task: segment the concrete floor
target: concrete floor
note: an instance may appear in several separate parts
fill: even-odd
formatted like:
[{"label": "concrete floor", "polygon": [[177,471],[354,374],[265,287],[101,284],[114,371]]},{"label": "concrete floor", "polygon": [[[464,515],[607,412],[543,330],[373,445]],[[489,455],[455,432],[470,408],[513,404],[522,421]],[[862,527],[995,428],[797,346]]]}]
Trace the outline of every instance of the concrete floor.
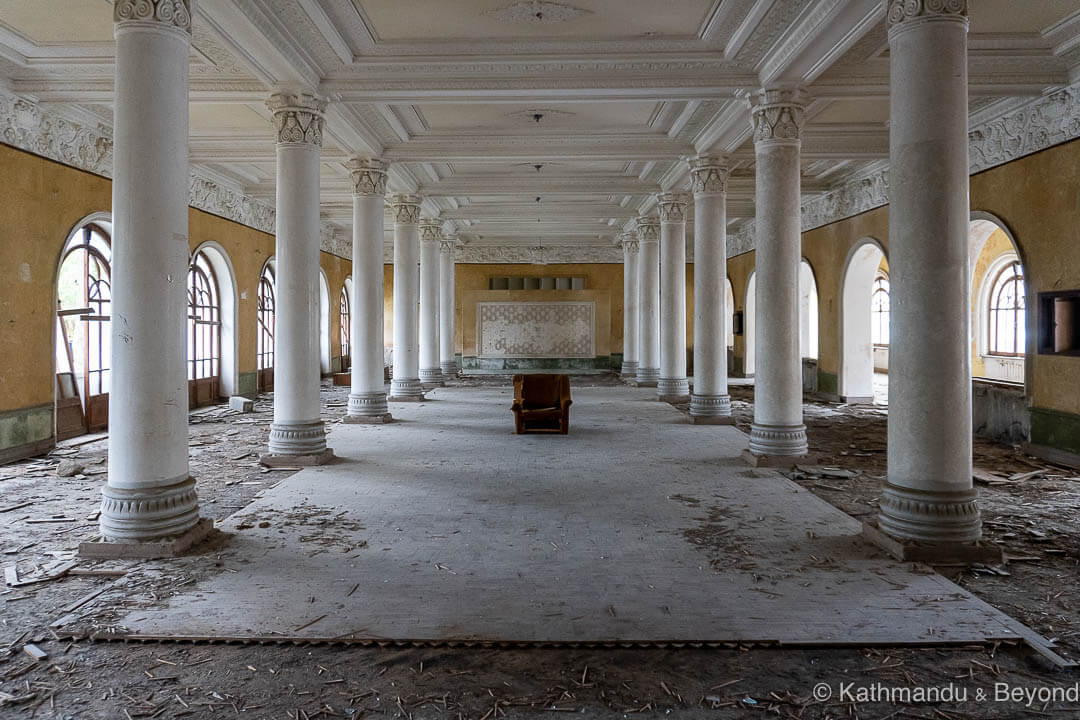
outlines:
[{"label": "concrete floor", "polygon": [[859,523],[774,471],[750,470],[737,459],[747,437],[730,426],[694,426],[674,407],[654,400],[655,389],[575,388],[570,435],[512,435],[509,388],[447,388],[431,391],[429,403],[391,405],[398,422],[386,426],[334,425],[329,440],[340,461],[296,473],[221,525],[235,536],[216,558],[222,570],[156,605],[133,612],[118,623],[135,636],[372,639],[440,641],[575,642],[761,641],[794,644],[930,644],[1015,639],[1026,630],[1018,623],[926,568],[893,562],[858,539]]}]

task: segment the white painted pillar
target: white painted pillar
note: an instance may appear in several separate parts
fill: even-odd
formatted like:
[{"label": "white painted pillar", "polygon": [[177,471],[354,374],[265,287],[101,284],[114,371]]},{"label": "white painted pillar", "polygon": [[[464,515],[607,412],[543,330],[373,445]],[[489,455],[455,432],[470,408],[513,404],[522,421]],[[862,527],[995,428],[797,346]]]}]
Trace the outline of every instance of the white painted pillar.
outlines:
[{"label": "white painted pillar", "polygon": [[623,355],[620,373],[625,378],[635,377],[638,370],[638,345],[639,315],[638,266],[639,244],[636,232],[627,232],[620,235],[620,242],[624,257],[623,280],[623,316],[624,320],[623,339]]},{"label": "white painted pillar", "polygon": [[660,376],[660,278],[659,241],[660,226],[657,218],[641,216],[635,220],[639,243],[639,343],[637,383],[643,386],[655,386]]},{"label": "white painted pillar", "polygon": [[440,275],[440,244],[442,240],[441,223],[433,219],[422,219],[420,225],[420,271],[419,322],[419,378],[422,384],[430,386],[443,386],[443,378],[440,365],[440,315],[439,311],[440,297],[439,285]]},{"label": "white painted pillar", "polygon": [[754,415],[749,446],[754,455],[785,456],[806,455],[808,448],[802,414],[802,379],[799,349],[799,268],[801,257],[800,166],[800,134],[804,114],[805,94],[799,89],[765,89],[759,93],[752,109],[756,165],[756,353]]},{"label": "white painted pillar", "polygon": [[265,464],[321,463],[333,456],[326,446],[324,425],[320,418],[320,339],[312,324],[320,317],[319,284],[320,222],[320,156],[326,101],[305,93],[279,92],[271,95],[266,105],[273,114],[277,140],[275,283],[276,287],[274,397],[274,420],[270,427],[269,454],[262,459]]},{"label": "white painted pillar", "polygon": [[689,388],[686,370],[686,239],[686,214],[689,198],[685,193],[664,193],[657,196],[660,218],[660,332],[661,342],[660,375],[656,392],[661,399],[671,401],[688,400]]},{"label": "white painted pillar", "polygon": [[122,544],[156,540],[190,531],[200,522],[194,478],[188,476],[188,387],[186,363],[188,239],[188,66],[191,36],[189,1],[140,3],[122,0],[113,6],[116,39],[113,180],[113,268],[111,385],[109,415],[109,466],[100,519],[100,530],[106,541]]},{"label": "white painted pillar", "polygon": [[420,196],[411,194],[396,194],[391,196],[391,204],[395,219],[394,231],[393,344],[393,372],[390,401],[416,401],[424,399],[419,377],[418,328],[419,278],[419,246]]},{"label": "white painted pillar", "polygon": [[726,192],[729,169],[725,159],[703,156],[690,160],[695,216],[694,239],[694,383],[689,412],[696,422],[729,422],[731,413],[727,374],[726,318],[729,310],[726,306]]},{"label": "white painted pillar", "polygon": [[356,158],[349,161],[348,166],[353,184],[353,221],[351,323],[352,350],[351,387],[345,423],[377,423],[390,421],[384,381],[384,306],[383,256],[384,206],[388,162],[374,158]]},{"label": "white painted pillar", "polygon": [[440,272],[439,283],[440,305],[439,309],[440,369],[444,378],[453,378],[457,373],[455,338],[455,256],[457,241],[456,235],[446,235],[440,244]]},{"label": "white painted pillar", "polygon": [[937,543],[974,541],[980,537],[981,521],[972,482],[972,427],[969,343],[968,190],[966,0],[943,3],[889,3],[888,10],[891,88],[889,248],[891,315],[889,373],[888,474],[880,505],[879,523],[884,531],[896,538]]}]

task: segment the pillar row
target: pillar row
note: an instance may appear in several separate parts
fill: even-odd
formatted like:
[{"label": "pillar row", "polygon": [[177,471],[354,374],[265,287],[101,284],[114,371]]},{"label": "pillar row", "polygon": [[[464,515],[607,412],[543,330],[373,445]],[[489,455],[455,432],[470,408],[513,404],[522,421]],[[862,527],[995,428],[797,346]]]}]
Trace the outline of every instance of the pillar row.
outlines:
[{"label": "pillar row", "polygon": [[442,240],[441,223],[437,220],[423,219],[420,225],[420,255],[419,338],[419,379],[423,385],[443,385],[443,378],[440,366],[440,315],[439,311],[440,297],[439,285],[440,275],[440,244]]},{"label": "pillar row", "polygon": [[377,423],[391,420],[384,381],[384,294],[383,261],[384,207],[388,162],[375,158],[356,158],[349,161],[348,166],[353,185],[353,227],[352,266],[353,288],[350,300],[352,349],[351,386],[345,423]]},{"label": "pillar row", "polygon": [[391,205],[395,220],[394,230],[393,307],[394,314],[393,333],[393,373],[390,400],[411,401],[422,400],[424,396],[419,377],[419,354],[418,350],[419,334],[418,321],[420,248],[419,244],[420,196],[412,194],[396,194],[391,196]]},{"label": "pillar row", "polygon": [[660,373],[656,392],[660,398],[671,401],[682,401],[688,399],[689,389],[686,358],[687,343],[686,328],[686,212],[690,198],[684,193],[662,193],[658,198],[660,221],[660,336],[661,340]]},{"label": "pillar row", "polygon": [[440,369],[444,378],[453,378],[458,372],[455,347],[455,257],[457,242],[457,235],[446,235],[440,243],[439,312],[440,325],[439,330],[440,353],[439,360]]},{"label": "pillar row", "polygon": [[756,167],[755,203],[756,207],[756,354],[754,416],[749,445],[752,454],[772,456],[797,456],[807,454],[808,446],[802,415],[802,386],[799,341],[798,275],[801,257],[800,164],[800,134],[804,116],[805,94],[800,89],[763,89],[755,99],[752,109]]},{"label": "pillar row", "polygon": [[690,160],[695,216],[694,241],[694,385],[689,412],[696,422],[718,422],[731,416],[730,398],[728,393],[726,331],[728,312],[726,304],[726,194],[729,169],[725,159],[703,156]]},{"label": "pillar row", "polygon": [[619,242],[623,251],[624,262],[623,275],[623,316],[624,320],[623,339],[623,355],[620,373],[623,377],[631,378],[636,376],[638,369],[638,335],[639,313],[638,266],[639,244],[636,232],[625,232],[620,235]]},{"label": "pillar row", "polygon": [[643,216],[637,218],[635,222],[639,244],[639,260],[638,273],[639,300],[638,367],[636,381],[641,386],[655,386],[660,376],[660,272],[659,243],[660,225],[656,218]]},{"label": "pillar row", "polygon": [[889,217],[890,283],[890,401],[888,431],[888,473],[880,504],[879,524],[884,531],[899,539],[935,543],[970,542],[981,537],[981,521],[972,482],[972,424],[969,344],[968,173],[967,0],[953,0],[945,3],[887,3],[887,15],[890,56],[890,204]]},{"label": "pillar row", "polygon": [[186,360],[188,241],[188,63],[192,36],[189,0],[139,3],[121,0],[112,7],[116,42],[113,177],[112,189],[114,277],[123,279],[112,287],[112,378],[109,409],[108,470],[100,517],[101,534],[107,542],[122,544],[157,540],[186,533],[200,524],[194,478],[188,475],[188,388]]}]

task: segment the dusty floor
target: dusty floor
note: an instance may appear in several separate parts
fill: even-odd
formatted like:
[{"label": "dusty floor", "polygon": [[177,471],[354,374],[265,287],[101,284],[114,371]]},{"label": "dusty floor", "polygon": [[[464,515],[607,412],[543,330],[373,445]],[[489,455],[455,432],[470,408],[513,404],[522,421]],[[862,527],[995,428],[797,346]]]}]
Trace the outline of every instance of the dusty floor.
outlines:
[{"label": "dusty floor", "polygon": [[[1079,717],[1075,694],[1080,672],[1058,672],[1025,647],[1007,646],[958,649],[832,648],[513,649],[316,646],[135,645],[62,639],[91,621],[105,623],[145,597],[173,593],[193,582],[190,563],[181,558],[152,573],[133,563],[83,561],[59,579],[0,590],[0,717],[81,718],[189,717],[310,718],[321,717],[507,718],[573,713],[583,717],[615,718],[640,713],[681,717],[918,718]],[[987,537],[1003,544],[1014,559],[1006,566],[949,572],[965,588],[1057,641],[1060,653],[1080,657],[1076,600],[1080,546],[1076,530],[1080,473],[1046,465],[1009,448],[976,443],[976,468],[1002,478],[980,488]],[[63,565],[81,539],[93,534],[105,459],[104,441],[58,450],[46,458],[0,467],[0,554],[24,579]],[[288,473],[263,471],[254,463],[266,440],[271,404],[264,398],[254,415],[238,415],[220,408],[194,412],[191,425],[192,473],[198,478],[203,515],[219,519],[229,516]],[[812,448],[824,454],[822,465],[859,472],[854,478],[834,471],[795,474],[796,481],[856,517],[872,513],[885,463],[885,417],[881,409],[809,404],[806,412]],[[323,388],[327,420],[343,414],[347,388]],[[749,428],[751,389],[733,388],[735,412],[743,429]],[[120,571],[142,581],[139,592],[119,597],[107,590]],[[56,465],[66,458],[84,466],[83,474],[57,478]],[[49,656],[36,662],[22,649],[32,642]],[[610,377],[575,378],[575,384],[608,384]],[[701,551],[720,559],[723,549],[720,539]],[[1041,469],[1045,475],[1008,482],[1009,476]],[[823,701],[814,697],[821,682],[832,695]],[[461,383],[492,384],[500,380],[485,378]]]}]

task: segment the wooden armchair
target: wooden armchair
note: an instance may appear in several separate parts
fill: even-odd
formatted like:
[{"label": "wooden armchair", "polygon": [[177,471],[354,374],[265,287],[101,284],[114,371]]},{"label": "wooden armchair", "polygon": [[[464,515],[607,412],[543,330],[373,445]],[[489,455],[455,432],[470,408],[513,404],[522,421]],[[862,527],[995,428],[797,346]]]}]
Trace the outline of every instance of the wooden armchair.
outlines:
[{"label": "wooden armchair", "polygon": [[569,427],[569,410],[571,403],[569,377],[564,374],[521,374],[513,376],[514,396],[512,407],[515,419],[515,433],[520,434],[527,432],[547,432],[567,434]]}]

